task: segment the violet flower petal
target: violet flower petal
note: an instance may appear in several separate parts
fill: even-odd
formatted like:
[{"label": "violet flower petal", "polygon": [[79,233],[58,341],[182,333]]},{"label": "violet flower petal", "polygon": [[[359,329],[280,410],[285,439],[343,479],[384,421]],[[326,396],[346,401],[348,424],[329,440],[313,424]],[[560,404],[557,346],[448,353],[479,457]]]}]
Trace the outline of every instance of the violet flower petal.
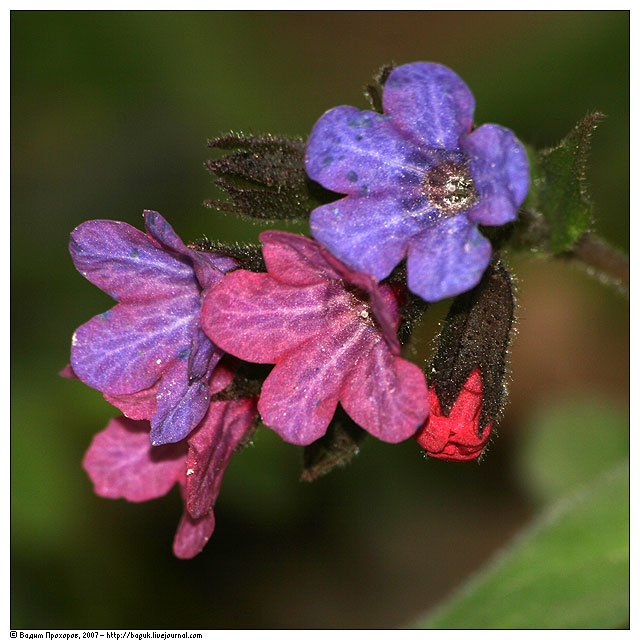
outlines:
[{"label": "violet flower petal", "polygon": [[429,412],[429,403],[426,382],[423,372],[415,365],[392,353],[385,342],[380,340],[366,357],[361,357],[356,366],[347,378],[345,387],[341,395],[341,405],[355,422],[379,439],[391,443],[399,442],[412,436],[425,420]]},{"label": "violet flower petal", "polygon": [[185,256],[191,258],[192,252],[184,243],[164,217],[156,211],[150,210],[146,210],[143,212],[147,233],[163,246],[169,249]]},{"label": "violet flower petal", "polygon": [[124,498],[135,503],[159,497],[166,494],[170,489],[185,473],[186,444],[181,443],[160,448],[152,448],[149,442],[149,424],[144,421],[134,421],[121,416],[110,421],[106,428],[95,436],[83,460],[83,466],[94,484],[95,492],[102,497],[115,498]]},{"label": "violet flower petal", "polygon": [[413,205],[395,196],[383,197],[349,197],[316,208],[311,214],[310,225],[314,238],[324,245],[339,259],[355,269],[372,275],[378,280],[387,277],[404,256],[411,237],[420,232],[435,215],[425,197],[422,210],[412,211],[407,208]]},{"label": "violet flower petal", "polygon": [[73,336],[71,352],[71,363],[75,372],[83,382],[104,392],[117,395],[133,393],[149,387],[158,379],[170,362],[182,353],[189,353],[193,331],[199,305],[199,297],[186,294],[167,301],[160,311],[156,302],[120,304],[108,311],[95,317],[77,329]]},{"label": "violet flower petal", "polygon": [[392,116],[391,122],[401,131],[410,136],[417,143],[431,148],[453,150],[459,149],[461,137],[470,131],[473,121],[475,102],[473,95],[461,78],[449,68],[435,63],[418,62],[400,66],[394,69],[385,83],[383,95],[384,113]]},{"label": "violet flower petal", "polygon": [[351,195],[386,192],[412,176],[414,181],[418,180],[422,169],[426,168],[422,162],[416,163],[407,157],[406,141],[399,137],[388,116],[369,111],[362,111],[350,106],[339,106],[326,112],[313,127],[308,141],[305,159],[306,171],[311,178],[330,190]]},{"label": "violet flower petal", "polygon": [[153,446],[157,446],[179,441],[186,437],[202,420],[209,405],[209,390],[205,380],[190,381],[188,374],[188,362],[184,360],[177,360],[164,374],[159,384],[156,398],[157,402],[157,410],[151,421],[150,441]]},{"label": "violet flower petal", "polygon": [[215,528],[215,519],[213,509],[200,518],[196,519],[190,516],[185,509],[177,529],[173,544],[173,551],[176,557],[183,559],[189,559],[200,553],[210,538]]},{"label": "violet flower petal", "polygon": [[174,256],[159,248],[142,232],[125,223],[105,220],[93,220],[81,224],[72,232],[69,247],[76,268],[90,281],[120,302],[132,302],[147,301],[173,295],[176,289],[198,295],[198,288],[191,266],[185,258]]},{"label": "violet flower petal", "polygon": [[324,435],[336,408],[344,381],[350,369],[358,358],[365,357],[372,346],[367,338],[368,327],[355,321],[350,324],[326,327],[326,333],[290,352],[280,360],[264,382],[258,406],[259,411],[265,424],[274,430],[286,441],[298,445],[307,445]]},{"label": "violet flower petal", "polygon": [[200,285],[204,288],[209,288],[218,282],[226,271],[238,266],[238,262],[234,259],[220,254],[201,252],[187,247],[168,222],[158,212],[150,210],[144,210],[145,228],[150,236],[162,246],[188,258],[193,267]]},{"label": "violet flower petal", "polygon": [[201,317],[202,328],[212,341],[221,348],[237,357],[251,362],[272,363],[283,354],[298,345],[325,331],[325,321],[328,282],[306,287],[300,287],[284,284],[275,280],[268,274],[238,270],[228,274],[221,283],[209,291],[205,297]]},{"label": "violet flower petal", "polygon": [[188,357],[188,377],[191,381],[199,379],[206,374],[213,356],[215,358],[216,364],[220,360],[224,352],[213,344],[202,330],[198,324],[195,329],[192,341],[192,347]]},{"label": "violet flower petal", "polygon": [[466,212],[470,220],[485,225],[501,225],[516,219],[518,208],[526,197],[529,186],[529,167],[526,150],[510,130],[494,124],[485,124],[475,130],[468,136],[463,145],[465,153],[469,156],[469,166],[474,182],[474,186],[480,197],[479,203]]},{"label": "violet flower petal", "polygon": [[205,418],[201,425],[188,439],[189,448],[186,465],[186,506],[189,513],[193,518],[199,518],[212,508],[218,496],[224,473],[236,446],[251,425],[256,415],[256,404],[254,398],[245,398],[236,400],[223,402],[212,402]]},{"label": "violet flower petal", "polygon": [[468,220],[465,214],[460,214],[454,217],[444,219],[432,225],[412,239],[409,248],[407,264],[409,289],[429,302],[453,296],[473,288],[479,281],[490,260],[491,254],[491,244],[478,230],[475,223]]}]

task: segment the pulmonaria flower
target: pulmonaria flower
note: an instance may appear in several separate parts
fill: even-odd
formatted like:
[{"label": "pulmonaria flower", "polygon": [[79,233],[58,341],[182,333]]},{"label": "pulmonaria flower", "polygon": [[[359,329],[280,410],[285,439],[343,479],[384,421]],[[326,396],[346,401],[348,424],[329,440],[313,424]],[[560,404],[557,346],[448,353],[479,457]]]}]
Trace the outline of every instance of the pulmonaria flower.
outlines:
[{"label": "pulmonaria flower", "polygon": [[71,233],[70,250],[76,268],[89,280],[119,302],[112,309],[95,317],[75,331],[72,339],[71,362],[73,373],[85,383],[103,392],[106,399],[134,419],[151,419],[151,444],[156,445],[179,441],[200,423],[208,409],[210,394],[208,382],[223,352],[208,339],[200,327],[201,300],[205,290],[222,279],[224,273],[238,264],[227,256],[192,250],[185,245],[162,216],[156,212],[144,211],[146,234],[123,222],[96,219],[82,224]]},{"label": "pulmonaria flower", "polygon": [[396,67],[385,83],[383,97],[384,115],[343,105],[327,111],[314,126],[307,144],[306,167],[309,176],[326,188],[348,196],[313,210],[310,223],[313,236],[348,266],[383,280],[407,254],[408,287],[428,302],[459,294],[477,285],[491,257],[491,244],[478,230],[477,225],[501,225],[513,220],[528,191],[529,171],[525,150],[509,129],[488,123],[472,131],[474,98],[467,86],[453,71],[439,64],[419,62]]},{"label": "pulmonaria flower", "polygon": [[477,458],[482,452],[490,437],[494,421],[487,424],[481,432],[480,427],[480,417],[482,405],[482,381],[479,369],[475,369],[470,375],[453,405],[448,416],[443,415],[438,397],[433,387],[429,387],[430,414],[428,419],[415,435],[416,440],[426,451],[429,456],[448,460],[465,461]]},{"label": "pulmonaria flower", "polygon": [[399,324],[398,302],[390,286],[377,284],[371,276],[353,270],[339,262],[322,246],[310,239],[284,232],[262,232],[263,253],[268,273],[256,273],[240,270],[228,273],[219,284],[208,291],[203,305],[202,326],[207,335],[219,346],[233,355],[251,362],[276,364],[262,386],[258,408],[264,422],[289,442],[305,446],[324,435],[339,401],[354,421],[370,433],[386,442],[397,442],[412,436],[428,414],[428,396],[424,375],[418,367],[401,358],[396,332]]},{"label": "pulmonaria flower", "polygon": [[212,402],[201,424],[183,441],[152,448],[149,439],[150,422],[121,417],[111,420],[106,428],[95,436],[83,460],[83,465],[94,485],[95,492],[102,497],[123,498],[132,502],[140,502],[163,496],[178,482],[185,506],[173,544],[174,554],[180,558],[190,558],[200,552],[210,537],[215,527],[213,507],[219,493],[223,476],[234,450],[253,422],[256,415],[255,398],[242,398],[237,400]]}]

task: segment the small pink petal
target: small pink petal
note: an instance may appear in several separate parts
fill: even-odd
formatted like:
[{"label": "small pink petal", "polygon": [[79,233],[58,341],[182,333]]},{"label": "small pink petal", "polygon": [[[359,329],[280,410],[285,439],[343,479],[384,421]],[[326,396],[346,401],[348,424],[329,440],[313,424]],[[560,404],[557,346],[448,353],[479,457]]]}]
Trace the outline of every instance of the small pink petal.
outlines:
[{"label": "small pink petal", "polygon": [[191,516],[195,518],[200,517],[213,507],[219,493],[223,476],[236,446],[251,425],[256,415],[256,404],[254,398],[245,398],[236,400],[221,402],[212,402],[205,418],[200,426],[188,439],[189,450],[186,465],[186,507]]},{"label": "small pink petal", "polygon": [[235,356],[251,362],[270,363],[295,346],[313,337],[323,329],[323,319],[326,314],[327,288],[329,284],[325,282],[307,287],[299,287],[281,283],[267,274],[239,270],[227,274],[221,283],[209,291],[205,298],[201,316],[202,329],[216,345]]},{"label": "small pink petal", "polygon": [[352,364],[360,358],[365,358],[370,347],[365,334],[368,329],[354,321],[336,332],[330,326],[324,336],[288,353],[276,366],[263,385],[258,407],[264,423],[275,431],[286,441],[298,445],[307,445],[324,435],[335,410],[346,377]]},{"label": "small pink petal", "polygon": [[319,244],[308,238],[294,234],[280,231],[267,231],[260,234],[260,239],[263,244],[263,254],[269,274],[278,281],[289,285],[306,286],[322,283],[329,279],[340,279],[340,273],[334,269],[333,263],[327,259],[328,252],[324,251]]},{"label": "small pink petal", "polygon": [[121,416],[110,421],[105,429],[95,436],[83,460],[83,467],[91,478],[96,493],[102,497],[115,498],[124,498],[132,502],[139,502],[159,497],[166,494],[170,489],[185,473],[186,444],[182,443],[153,448],[149,441],[149,423],[145,421],[135,421]]},{"label": "small pink petal", "polygon": [[215,528],[215,519],[213,510],[208,511],[203,517],[196,519],[191,517],[185,509],[180,520],[173,544],[173,551],[176,556],[181,559],[189,559],[200,553],[210,538]]},{"label": "small pink petal", "polygon": [[114,395],[105,393],[104,398],[111,404],[121,410],[126,417],[135,420],[150,420],[155,413],[157,408],[156,397],[159,382],[156,382],[153,386],[138,392],[131,394]]},{"label": "small pink petal", "polygon": [[406,439],[413,435],[422,424],[429,412],[429,402],[425,376],[419,367],[393,354],[385,341],[379,340],[367,356],[360,359],[348,378],[344,390],[341,395],[341,402],[345,410],[355,422],[377,438],[386,442],[396,443]]},{"label": "small pink petal", "polygon": [[62,377],[64,377],[70,379],[79,379],[77,375],[75,373],[73,369],[71,364],[69,363],[60,371],[57,373]]}]

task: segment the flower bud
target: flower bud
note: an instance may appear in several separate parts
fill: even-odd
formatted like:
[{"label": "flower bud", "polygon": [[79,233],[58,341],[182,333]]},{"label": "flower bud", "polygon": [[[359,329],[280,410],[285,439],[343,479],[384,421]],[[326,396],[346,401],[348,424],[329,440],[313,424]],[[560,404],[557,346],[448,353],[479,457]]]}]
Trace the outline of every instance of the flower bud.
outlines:
[{"label": "flower bud", "polygon": [[482,404],[482,381],[479,369],[475,369],[469,377],[450,411],[448,416],[443,415],[439,399],[433,387],[429,388],[430,415],[426,422],[415,435],[416,440],[427,452],[429,456],[448,460],[467,461],[478,457],[489,439],[493,425],[493,421],[480,430],[480,415]]},{"label": "flower bud", "polygon": [[464,461],[479,457],[491,434],[495,420],[499,417],[506,400],[505,382],[507,354],[514,315],[514,298],[510,274],[500,260],[494,259],[476,288],[457,297],[453,303],[440,336],[437,350],[430,369],[429,384],[430,416],[414,437],[430,456],[444,459]]}]

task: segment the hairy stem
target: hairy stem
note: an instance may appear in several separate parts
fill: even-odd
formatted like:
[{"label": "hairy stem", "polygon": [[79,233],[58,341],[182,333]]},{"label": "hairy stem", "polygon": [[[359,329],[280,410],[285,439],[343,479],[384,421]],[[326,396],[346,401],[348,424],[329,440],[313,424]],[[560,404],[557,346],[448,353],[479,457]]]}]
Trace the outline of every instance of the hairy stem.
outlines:
[{"label": "hairy stem", "polygon": [[593,233],[585,233],[578,241],[572,251],[567,254],[569,258],[581,263],[590,271],[605,283],[615,285],[624,292],[628,294],[629,286],[629,258]]}]

